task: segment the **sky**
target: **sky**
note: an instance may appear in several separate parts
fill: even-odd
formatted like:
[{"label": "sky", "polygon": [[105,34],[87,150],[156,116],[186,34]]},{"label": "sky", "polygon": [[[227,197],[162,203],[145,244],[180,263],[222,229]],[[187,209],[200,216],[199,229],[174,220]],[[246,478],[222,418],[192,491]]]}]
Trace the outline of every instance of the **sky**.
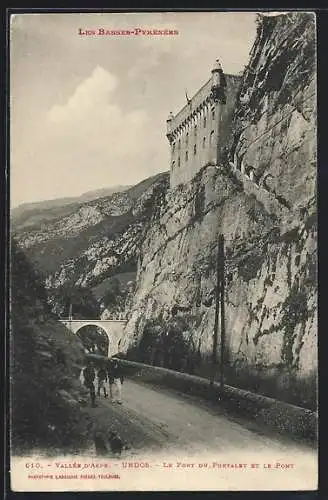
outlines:
[{"label": "sky", "polygon": [[[10,72],[10,185],[11,205],[79,195],[87,191],[117,185],[131,185],[159,172],[169,170],[169,146],[166,137],[166,120],[170,111],[176,114],[185,103],[185,88],[191,97],[208,79],[215,59],[219,58],[225,73],[238,74],[245,68],[255,36],[255,13],[248,12],[191,12],[169,13],[112,13],[18,14],[11,17]],[[80,35],[79,30],[96,30],[100,28],[107,30],[146,29],[170,29],[178,31],[179,35],[163,36],[114,36]]]}]

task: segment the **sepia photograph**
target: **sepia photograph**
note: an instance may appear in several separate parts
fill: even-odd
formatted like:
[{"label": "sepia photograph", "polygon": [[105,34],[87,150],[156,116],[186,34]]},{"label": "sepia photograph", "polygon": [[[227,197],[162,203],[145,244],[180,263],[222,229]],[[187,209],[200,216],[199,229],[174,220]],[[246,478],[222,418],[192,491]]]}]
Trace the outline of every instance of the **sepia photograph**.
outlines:
[{"label": "sepia photograph", "polygon": [[10,177],[9,308],[10,372],[10,489],[16,492],[205,491],[280,491],[317,490],[318,484],[317,205],[317,67],[316,14],[310,11],[173,11],[164,12],[11,12],[9,23]]}]

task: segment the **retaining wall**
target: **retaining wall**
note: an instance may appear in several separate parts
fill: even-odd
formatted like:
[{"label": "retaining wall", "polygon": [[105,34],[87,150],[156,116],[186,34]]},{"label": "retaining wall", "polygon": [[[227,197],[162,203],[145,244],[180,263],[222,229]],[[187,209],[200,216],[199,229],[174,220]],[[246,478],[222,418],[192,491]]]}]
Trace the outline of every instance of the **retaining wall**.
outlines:
[{"label": "retaining wall", "polygon": [[225,385],[222,392],[219,383],[215,382],[211,388],[209,380],[196,376],[174,371],[169,369],[147,365],[131,361],[121,360],[127,377],[133,379],[166,387],[185,393],[201,397],[244,417],[265,425],[279,432],[307,439],[312,442],[317,442],[318,415],[312,411],[271,398],[233,387]]}]

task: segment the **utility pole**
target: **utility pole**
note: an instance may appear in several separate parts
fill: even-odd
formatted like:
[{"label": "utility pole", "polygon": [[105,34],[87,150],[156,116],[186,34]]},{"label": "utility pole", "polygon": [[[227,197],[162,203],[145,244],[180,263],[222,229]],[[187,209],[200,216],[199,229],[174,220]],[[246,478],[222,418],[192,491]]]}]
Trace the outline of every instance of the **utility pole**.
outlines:
[{"label": "utility pole", "polygon": [[213,341],[212,364],[212,373],[210,385],[213,386],[216,378],[217,358],[218,334],[219,319],[220,301],[220,288],[221,272],[220,268],[221,264],[220,247],[220,236],[219,238],[219,243],[217,252],[216,271],[216,277],[215,300],[215,317],[213,337]]},{"label": "utility pole", "polygon": [[72,302],[69,303],[68,317],[69,321],[72,321],[73,317],[72,316]]},{"label": "utility pole", "polygon": [[225,283],[224,268],[225,264],[224,245],[224,236],[222,233],[219,237],[219,251],[218,251],[220,258],[220,328],[221,332],[220,355],[220,387],[222,391],[224,387],[224,368],[225,336]]},{"label": "utility pole", "polygon": [[223,389],[224,383],[224,360],[225,338],[225,326],[224,281],[224,235],[220,233],[218,241],[217,261],[216,272],[216,283],[215,306],[215,316],[213,340],[212,367],[212,375],[210,385],[213,387],[216,378],[217,362],[218,337],[219,318],[220,320],[220,332],[221,336],[220,341],[220,383],[221,389]]}]

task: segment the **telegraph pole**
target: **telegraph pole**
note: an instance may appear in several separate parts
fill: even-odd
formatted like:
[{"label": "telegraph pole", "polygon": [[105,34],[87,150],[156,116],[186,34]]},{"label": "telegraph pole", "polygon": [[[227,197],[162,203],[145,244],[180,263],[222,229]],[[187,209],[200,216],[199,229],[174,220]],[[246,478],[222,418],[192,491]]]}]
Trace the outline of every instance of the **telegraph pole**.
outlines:
[{"label": "telegraph pole", "polygon": [[213,386],[214,382],[216,378],[217,358],[218,336],[219,317],[220,305],[220,294],[221,282],[220,284],[222,274],[220,269],[222,260],[220,254],[220,235],[219,237],[219,241],[217,253],[216,270],[216,277],[215,300],[215,317],[213,337],[213,341],[212,364],[212,373],[210,385]]},{"label": "telegraph pole", "polygon": [[72,304],[70,301],[69,308],[69,321],[70,327],[71,329],[72,314]]},{"label": "telegraph pole", "polygon": [[225,289],[224,284],[224,235],[220,233],[218,241],[217,261],[216,272],[216,283],[215,306],[215,317],[213,339],[212,368],[212,375],[210,385],[213,387],[216,378],[218,341],[218,333],[219,321],[220,323],[220,371],[219,375],[221,390],[224,386],[224,361],[225,339],[225,312],[224,293]]},{"label": "telegraph pole", "polygon": [[220,257],[220,328],[221,332],[220,353],[220,385],[222,391],[224,387],[224,368],[225,334],[225,284],[224,267],[225,263],[224,246],[224,236],[222,233],[219,237],[219,249],[218,253]]}]

